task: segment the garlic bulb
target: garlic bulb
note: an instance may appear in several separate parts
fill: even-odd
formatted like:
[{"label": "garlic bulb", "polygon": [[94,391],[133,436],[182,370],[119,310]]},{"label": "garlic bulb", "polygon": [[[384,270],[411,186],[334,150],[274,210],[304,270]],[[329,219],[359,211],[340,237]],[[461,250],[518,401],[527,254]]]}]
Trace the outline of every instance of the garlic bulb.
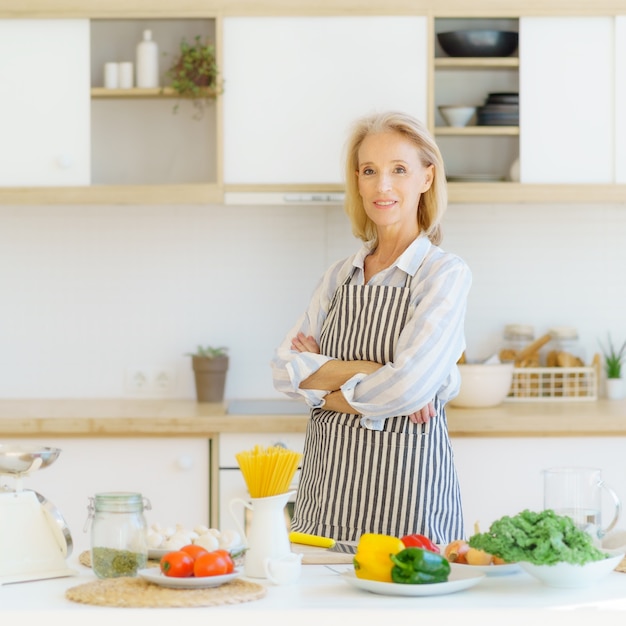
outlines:
[{"label": "garlic bulb", "polygon": [[241,546],[242,544],[242,540],[240,535],[237,531],[229,529],[222,531],[218,539],[220,548],[229,549]]},{"label": "garlic bulb", "polygon": [[202,547],[210,552],[218,549],[220,546],[218,539],[211,533],[207,532],[198,536],[193,543]]}]

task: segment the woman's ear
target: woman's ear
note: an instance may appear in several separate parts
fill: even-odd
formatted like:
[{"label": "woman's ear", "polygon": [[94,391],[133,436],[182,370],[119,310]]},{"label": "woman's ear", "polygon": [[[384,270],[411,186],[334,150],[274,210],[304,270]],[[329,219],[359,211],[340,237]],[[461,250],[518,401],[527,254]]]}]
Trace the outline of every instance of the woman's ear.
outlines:
[{"label": "woman's ear", "polygon": [[434,178],[434,165],[430,164],[425,170],[425,174],[424,183],[421,190],[422,193],[430,189],[432,185]]}]

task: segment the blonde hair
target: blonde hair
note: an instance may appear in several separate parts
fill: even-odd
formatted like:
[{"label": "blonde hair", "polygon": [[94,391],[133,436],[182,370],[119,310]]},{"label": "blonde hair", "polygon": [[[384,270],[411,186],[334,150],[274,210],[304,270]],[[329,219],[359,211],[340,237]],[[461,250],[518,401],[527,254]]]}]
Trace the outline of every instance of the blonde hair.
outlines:
[{"label": "blonde hair", "polygon": [[363,141],[370,134],[386,132],[397,132],[415,144],[419,151],[424,168],[433,165],[433,180],[429,189],[420,196],[417,214],[417,220],[420,232],[424,232],[433,244],[438,245],[442,240],[441,220],[447,207],[447,187],[443,160],[439,149],[434,139],[427,129],[420,121],[409,115],[399,112],[391,111],[362,117],[354,124],[346,145],[346,163],[345,167],[346,189],[344,208],[351,221],[353,234],[359,239],[377,244],[377,231],[375,225],[366,214],[358,187],[358,152]]}]

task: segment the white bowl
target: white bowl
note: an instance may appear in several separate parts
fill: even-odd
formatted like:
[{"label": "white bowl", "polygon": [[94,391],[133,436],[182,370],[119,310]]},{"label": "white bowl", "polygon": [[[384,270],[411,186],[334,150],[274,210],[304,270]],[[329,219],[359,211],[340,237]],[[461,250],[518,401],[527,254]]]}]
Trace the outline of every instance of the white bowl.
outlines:
[{"label": "white bowl", "polygon": [[467,126],[474,116],[478,107],[474,106],[450,105],[443,105],[438,107],[439,110],[444,120],[449,126],[456,127],[462,127]]},{"label": "white bowl", "polygon": [[590,562],[583,565],[577,565],[563,562],[552,565],[537,565],[527,562],[519,562],[523,570],[547,586],[562,588],[578,588],[587,587],[607,577],[621,561],[625,554],[620,554],[603,560]]},{"label": "white bowl", "polygon": [[467,363],[458,365],[461,376],[461,387],[458,396],[450,401],[451,405],[459,407],[487,407],[496,406],[503,402],[511,390],[514,364],[510,363],[479,364]]}]

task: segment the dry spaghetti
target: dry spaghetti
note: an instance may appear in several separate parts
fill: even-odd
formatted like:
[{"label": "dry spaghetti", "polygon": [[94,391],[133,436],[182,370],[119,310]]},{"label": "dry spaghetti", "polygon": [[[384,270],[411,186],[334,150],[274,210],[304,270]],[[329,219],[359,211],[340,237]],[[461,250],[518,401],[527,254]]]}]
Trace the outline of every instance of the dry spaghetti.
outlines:
[{"label": "dry spaghetti", "polygon": [[257,444],[252,450],[239,452],[235,456],[243,475],[251,497],[254,498],[267,497],[287,492],[300,462],[303,454],[278,446],[272,446],[265,448]]}]

